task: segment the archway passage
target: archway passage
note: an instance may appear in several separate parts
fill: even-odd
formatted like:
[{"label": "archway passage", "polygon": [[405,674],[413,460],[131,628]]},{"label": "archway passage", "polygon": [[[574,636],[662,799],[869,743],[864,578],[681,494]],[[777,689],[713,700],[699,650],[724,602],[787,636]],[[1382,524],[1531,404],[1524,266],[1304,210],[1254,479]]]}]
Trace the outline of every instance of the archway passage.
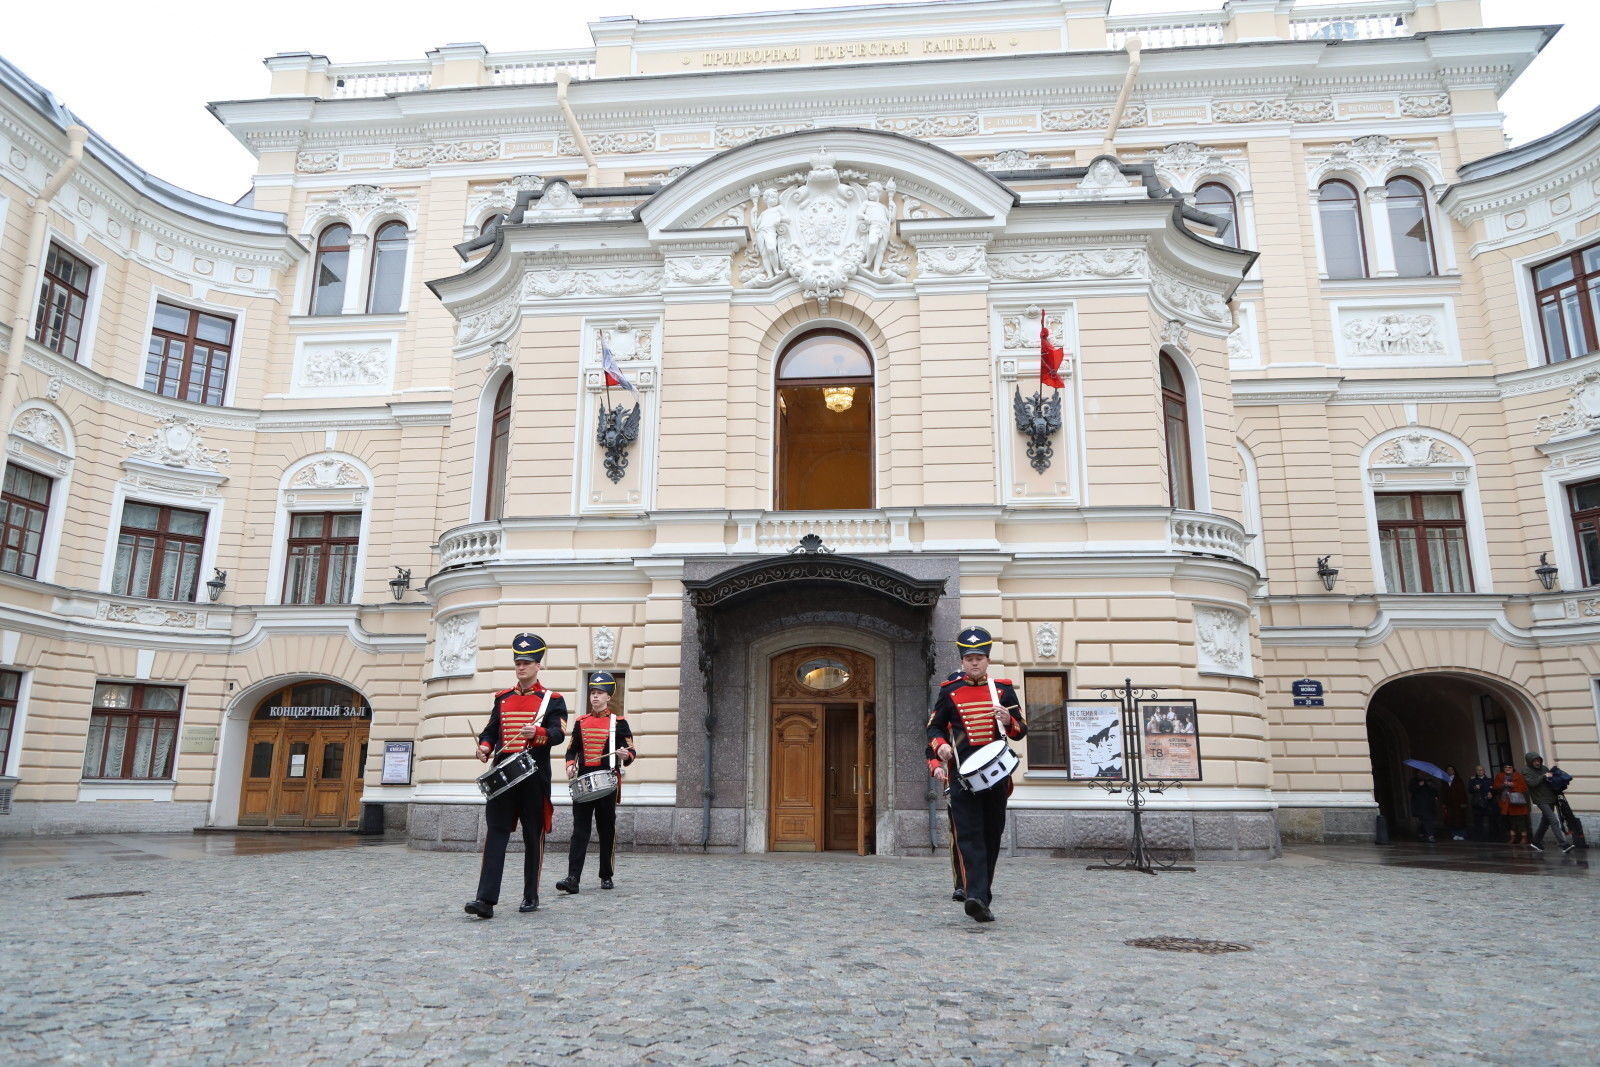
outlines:
[{"label": "archway passage", "polygon": [[[1510,696],[1469,675],[1438,672],[1399,678],[1382,685],[1370,698],[1367,725],[1374,795],[1392,838],[1415,840],[1431,835],[1441,840],[1468,833],[1471,825],[1470,807],[1461,811],[1449,802],[1452,790],[1447,782],[1407,765],[1406,760],[1422,761],[1444,769],[1453,767],[1464,785],[1480,764],[1492,776],[1507,762],[1520,769],[1528,740]],[[1436,803],[1419,794],[1413,784],[1418,775],[1437,798]]]},{"label": "archway passage", "polygon": [[875,750],[876,732],[874,660],[865,654],[837,646],[818,646],[787,651],[773,657],[770,664],[771,740],[771,789],[767,847],[772,851],[851,851],[864,856],[875,851]]},{"label": "archway passage", "polygon": [[284,687],[264,698],[252,716],[245,752],[238,823],[242,826],[311,827],[355,827],[359,821],[363,771],[366,759],[371,710],[364,698],[353,689],[332,681],[309,681]]},{"label": "archway passage", "polygon": [[776,510],[816,510],[865,509],[873,507],[873,376],[871,359],[861,341],[841,330],[820,329],[806,333],[786,347],[779,361],[776,394],[778,438]]}]

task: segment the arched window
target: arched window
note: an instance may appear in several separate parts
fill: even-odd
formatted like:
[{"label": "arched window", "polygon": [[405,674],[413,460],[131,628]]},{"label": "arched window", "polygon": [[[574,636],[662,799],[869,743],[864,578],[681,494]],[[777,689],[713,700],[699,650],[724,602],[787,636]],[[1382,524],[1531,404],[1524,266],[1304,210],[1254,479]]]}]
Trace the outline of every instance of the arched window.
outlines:
[{"label": "arched window", "polygon": [[1208,182],[1199,186],[1195,193],[1195,206],[1201,210],[1227,220],[1226,224],[1218,231],[1217,238],[1236,244],[1238,239],[1238,214],[1236,200],[1232,191],[1226,186],[1217,182]]},{"label": "arched window", "polygon": [[1328,278],[1353,278],[1368,276],[1359,195],[1347,181],[1331,180],[1320,185],[1318,193],[1318,208],[1326,269]]},{"label": "arched window", "polygon": [[1194,509],[1194,495],[1186,388],[1180,372],[1169,356],[1162,354],[1159,361],[1165,441],[1171,506],[1178,509],[1190,510]]},{"label": "arched window", "polygon": [[824,510],[872,508],[873,504],[873,370],[871,357],[858,339],[842,330],[822,329],[804,334],[785,348],[778,362],[776,398],[777,448],[776,509],[781,510]]},{"label": "arched window", "polygon": [[513,378],[508,375],[501,385],[495,399],[489,438],[488,459],[485,499],[485,521],[503,518],[506,499]]},{"label": "arched window", "polygon": [[1395,177],[1386,184],[1386,204],[1396,270],[1399,276],[1428,276],[1436,273],[1435,260],[1424,190],[1419,182],[1409,177]]},{"label": "arched window", "polygon": [[479,234],[482,235],[490,233],[499,227],[505,221],[506,215],[503,213],[495,213],[488,217],[483,223],[480,228]]},{"label": "arched window", "polygon": [[382,226],[376,233],[369,283],[367,312],[377,314],[398,312],[402,306],[408,243],[406,226],[403,222],[393,221]]},{"label": "arched window", "polygon": [[314,270],[311,315],[336,315],[342,313],[348,277],[351,229],[345,224],[333,224],[324,229],[318,239]]}]

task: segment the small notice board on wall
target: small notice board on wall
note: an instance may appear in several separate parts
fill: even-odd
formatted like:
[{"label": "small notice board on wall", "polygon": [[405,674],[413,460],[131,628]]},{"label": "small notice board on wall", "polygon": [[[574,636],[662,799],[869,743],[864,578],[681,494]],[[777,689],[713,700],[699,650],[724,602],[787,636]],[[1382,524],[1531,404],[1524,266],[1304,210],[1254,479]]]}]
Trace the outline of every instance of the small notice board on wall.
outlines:
[{"label": "small notice board on wall", "polygon": [[1191,699],[1165,699],[1138,702],[1142,767],[1145,779],[1172,781],[1198,781],[1202,779],[1197,703]]},{"label": "small notice board on wall", "polygon": [[412,763],[414,741],[385,741],[380,785],[407,785],[411,784]]}]

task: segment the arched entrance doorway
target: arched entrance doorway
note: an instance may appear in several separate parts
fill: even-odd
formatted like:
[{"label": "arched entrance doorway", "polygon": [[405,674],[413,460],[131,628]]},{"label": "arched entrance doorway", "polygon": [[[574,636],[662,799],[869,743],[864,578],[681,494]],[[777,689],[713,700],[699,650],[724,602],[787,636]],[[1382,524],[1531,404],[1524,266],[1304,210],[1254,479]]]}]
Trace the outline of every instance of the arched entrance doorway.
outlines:
[{"label": "arched entrance doorway", "polygon": [[772,851],[851,851],[867,856],[875,850],[875,757],[876,731],[874,662],[870,656],[838,646],[816,646],[787,651],[771,658],[770,815],[768,825],[768,848]]},{"label": "arched entrance doorway", "polygon": [[[1524,727],[1519,700],[1509,691],[1468,674],[1432,672],[1394,679],[1379,687],[1368,702],[1367,727],[1374,795],[1392,838],[1414,840],[1420,835],[1409,789],[1415,771],[1404,762],[1411,758],[1443,768],[1453,766],[1464,780],[1471,777],[1477,764],[1485,766],[1491,775],[1507,762],[1519,767],[1531,738]],[[1445,783],[1436,779],[1433,784],[1442,793]]]},{"label": "arched entrance doorway", "polygon": [[264,697],[252,714],[245,751],[238,823],[242,826],[313,827],[355,827],[359,820],[363,770],[365,766],[371,710],[365,699],[353,689],[331,681],[308,681],[286,686]]}]

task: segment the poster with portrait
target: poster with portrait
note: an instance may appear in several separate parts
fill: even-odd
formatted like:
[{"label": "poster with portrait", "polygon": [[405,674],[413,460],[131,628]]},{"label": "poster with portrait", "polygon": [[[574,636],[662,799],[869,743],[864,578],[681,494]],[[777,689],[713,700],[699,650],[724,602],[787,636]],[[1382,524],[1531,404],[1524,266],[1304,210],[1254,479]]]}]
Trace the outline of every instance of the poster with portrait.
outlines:
[{"label": "poster with portrait", "polygon": [[1138,702],[1141,741],[1142,775],[1147,780],[1200,781],[1202,777],[1197,705],[1195,700],[1165,699]]},{"label": "poster with portrait", "polygon": [[1076,780],[1099,779],[1121,780],[1127,777],[1120,700],[1068,699],[1063,706],[1067,740],[1069,777]]}]

